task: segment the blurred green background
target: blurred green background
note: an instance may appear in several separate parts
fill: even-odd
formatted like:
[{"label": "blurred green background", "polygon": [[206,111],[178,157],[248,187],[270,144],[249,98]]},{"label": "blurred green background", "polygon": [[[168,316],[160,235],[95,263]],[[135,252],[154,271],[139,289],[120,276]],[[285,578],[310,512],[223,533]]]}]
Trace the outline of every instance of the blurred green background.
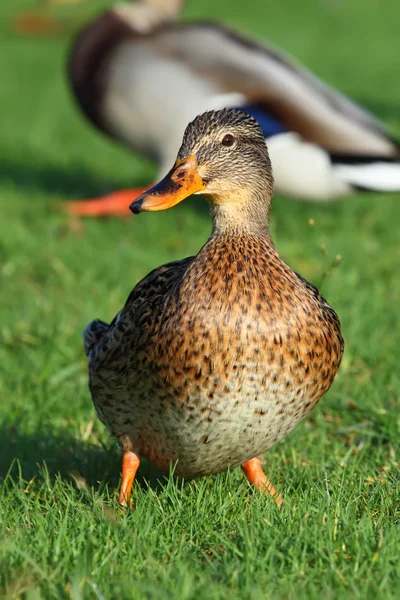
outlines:
[{"label": "blurred green background", "polygon": [[[400,302],[400,195],[366,194],[321,206],[278,197],[274,198],[271,229],[279,252],[292,268],[320,287],[341,318],[346,345],[345,357],[335,384],[307,421],[265,457],[268,475],[287,501],[280,512],[268,500],[252,493],[238,471],[182,485],[172,479],[158,486],[156,471],[145,465],[134,491],[135,513],[119,517],[113,490],[119,478],[119,452],[95,417],[87,387],[86,365],[81,342],[81,329],[94,317],[111,320],[136,282],[158,264],[195,253],[207,238],[211,223],[201,198],[191,199],[170,211],[121,220],[75,222],[58,211],[61,200],[80,198],[149,182],[156,173],[154,165],[116,145],[86,123],[71,99],[65,75],[65,63],[73,32],[109,2],[89,0],[56,6],[18,0],[1,4],[0,101],[1,128],[0,145],[0,475],[3,479],[0,489],[0,579],[6,598],[226,598],[321,598],[322,593],[333,598],[395,598],[398,585],[398,539],[394,528],[399,516],[398,478]],[[323,79],[369,108],[400,138],[400,87],[398,41],[400,6],[396,0],[313,0],[269,2],[262,0],[188,0],[183,19],[214,18],[290,52]],[[38,10],[59,20],[60,32],[48,37],[16,34],[16,20],[23,12]]]}]

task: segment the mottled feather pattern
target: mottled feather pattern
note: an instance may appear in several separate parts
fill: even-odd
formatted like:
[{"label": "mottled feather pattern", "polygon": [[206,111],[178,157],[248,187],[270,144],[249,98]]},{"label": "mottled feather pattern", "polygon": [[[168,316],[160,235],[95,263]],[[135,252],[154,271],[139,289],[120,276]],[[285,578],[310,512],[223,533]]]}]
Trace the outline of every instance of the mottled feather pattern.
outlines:
[{"label": "mottled feather pattern", "polygon": [[178,156],[182,158],[191,153],[194,147],[203,140],[209,138],[213,138],[214,134],[222,135],[224,131],[235,130],[235,134],[239,139],[241,132],[247,139],[249,136],[249,132],[251,132],[254,144],[264,144],[264,138],[263,133],[257,120],[245,111],[227,108],[219,111],[208,111],[196,117],[186,128],[182,145],[179,151]]},{"label": "mottled feather pattern", "polygon": [[91,369],[91,388],[95,404],[110,424],[110,429],[122,446],[134,444],[134,450],[164,469],[177,460],[176,474],[190,477],[218,471],[238,464],[265,451],[288,433],[312,408],[331,385],[341,360],[343,345],[338,318],[316,289],[294,273],[282,261],[266,239],[246,237],[230,239],[211,238],[196,257],[170,264],[155,270],[134,289],[116,324],[110,328],[98,346],[98,356]]},{"label": "mottled feather pattern", "polygon": [[[84,329],[85,351],[88,344],[94,346],[93,342],[97,345],[95,357],[97,363],[103,358],[108,361],[110,345],[115,349],[118,343],[123,337],[126,331],[126,322],[130,322],[131,318],[140,317],[145,324],[147,314],[146,305],[151,301],[157,302],[158,297],[162,299],[171,288],[180,274],[184,272],[194,259],[194,257],[189,257],[185,259],[168,263],[157,268],[152,271],[137,284],[130,293],[123,309],[119,312],[108,326],[98,320],[94,321]],[[141,314],[139,308],[143,306],[143,313]],[[106,325],[100,329],[97,324]]]},{"label": "mottled feather pattern", "polygon": [[107,324],[100,320],[96,319],[87,325],[83,332],[84,347],[85,353],[88,357],[93,348],[96,346],[108,328]]},{"label": "mottled feather pattern", "polygon": [[[133,289],[124,307],[92,348],[90,356],[90,387],[97,412],[119,443],[125,455],[146,458],[166,472],[175,463],[175,474],[189,478],[214,473],[245,463],[263,453],[286,436],[311,410],[332,384],[342,358],[343,344],[338,317],[316,288],[295,273],[282,261],[271,240],[268,224],[273,179],[268,153],[261,128],[251,116],[232,108],[199,115],[186,129],[178,157],[195,156],[195,169],[210,200],[213,223],[212,236],[196,256],[162,266],[154,270]],[[171,192],[169,182],[173,168],[154,193]],[[230,137],[228,146],[222,143],[228,133]],[[89,343],[96,337],[92,327]]]}]

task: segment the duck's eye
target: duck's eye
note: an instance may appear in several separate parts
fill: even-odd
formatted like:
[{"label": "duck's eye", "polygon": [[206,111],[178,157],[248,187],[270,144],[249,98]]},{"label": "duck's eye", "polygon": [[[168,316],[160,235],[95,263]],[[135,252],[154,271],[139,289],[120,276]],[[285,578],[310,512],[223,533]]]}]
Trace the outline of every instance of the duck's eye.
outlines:
[{"label": "duck's eye", "polygon": [[229,134],[226,134],[222,140],[222,145],[227,146],[227,147],[232,146],[234,142],[234,138],[233,135]]}]

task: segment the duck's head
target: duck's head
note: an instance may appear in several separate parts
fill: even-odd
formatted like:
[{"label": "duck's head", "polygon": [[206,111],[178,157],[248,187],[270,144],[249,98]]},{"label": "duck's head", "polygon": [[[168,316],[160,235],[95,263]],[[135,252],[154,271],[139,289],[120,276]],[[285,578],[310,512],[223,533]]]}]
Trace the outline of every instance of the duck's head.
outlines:
[{"label": "duck's head", "polygon": [[131,4],[123,3],[116,4],[112,9],[113,13],[117,14],[119,18],[124,21],[137,32],[145,33],[152,30],[159,25],[177,19],[182,7],[184,0],[137,0]]},{"label": "duck's head", "polygon": [[233,109],[226,109],[218,111],[209,111],[197,117],[187,126],[176,162],[165,178],[134,201],[129,208],[136,214],[143,211],[155,211],[168,209],[193,194],[201,194],[207,196],[213,207],[213,214],[216,219],[224,215],[232,220],[255,218],[267,221],[270,201],[272,195],[273,181],[271,166],[263,133],[257,121],[245,112]]}]

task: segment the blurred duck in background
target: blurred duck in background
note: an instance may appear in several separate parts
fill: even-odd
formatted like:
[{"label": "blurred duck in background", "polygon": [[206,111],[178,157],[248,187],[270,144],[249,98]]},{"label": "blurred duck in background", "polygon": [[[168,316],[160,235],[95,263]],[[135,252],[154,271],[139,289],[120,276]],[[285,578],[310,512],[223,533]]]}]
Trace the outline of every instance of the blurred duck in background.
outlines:
[{"label": "blurred duck in background", "polygon": [[[68,75],[73,93],[85,116],[104,133],[157,161],[160,178],[166,174],[187,123],[201,112],[226,108],[241,108],[257,119],[261,126],[268,146],[278,193],[308,200],[323,201],[361,191],[400,191],[400,146],[377,119],[344,95],[330,88],[302,66],[270,46],[252,41],[216,23],[202,22],[176,23],[184,0],[142,0],[132,4],[119,4],[95,19],[76,38],[69,58]],[[129,215],[129,205],[144,189],[138,188],[115,192],[103,198],[65,203],[66,210],[72,214],[94,216]]]}]

